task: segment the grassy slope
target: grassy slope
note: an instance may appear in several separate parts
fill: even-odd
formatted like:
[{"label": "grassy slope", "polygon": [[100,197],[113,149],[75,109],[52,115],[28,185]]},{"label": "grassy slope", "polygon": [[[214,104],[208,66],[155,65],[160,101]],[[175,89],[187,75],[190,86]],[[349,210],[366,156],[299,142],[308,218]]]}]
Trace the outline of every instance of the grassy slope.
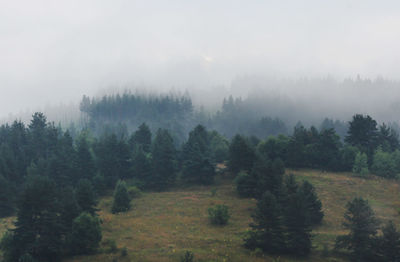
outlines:
[{"label": "grassy slope", "polygon": [[[114,239],[119,248],[127,247],[129,257],[121,258],[119,254],[102,254],[91,256],[76,257],[65,261],[112,261],[116,257],[120,261],[179,261],[179,257],[188,249],[194,252],[196,261],[274,261],[272,257],[258,257],[242,247],[243,232],[248,229],[248,225],[251,221],[250,215],[255,206],[255,200],[238,198],[231,180],[226,179],[220,181],[217,186],[199,187],[194,187],[176,190],[172,192],[146,193],[141,197],[134,200],[132,210],[123,214],[114,215],[109,212],[112,199],[108,197],[102,199],[99,206],[101,208],[100,215],[103,220],[103,239]],[[299,171],[290,170],[286,171],[294,174],[301,180],[307,179],[315,185],[324,207],[325,217],[322,225],[314,230],[314,243],[315,249],[310,257],[302,261],[344,261],[340,258],[322,257],[321,253],[324,245],[332,247],[337,234],[345,233],[341,227],[342,218],[345,210],[345,204],[355,196],[361,196],[369,200],[378,217],[384,221],[391,219],[399,225],[400,196],[399,183],[377,178],[363,179],[351,177],[351,174],[325,173],[314,170],[303,170]],[[222,227],[210,226],[207,217],[207,208],[215,204],[227,204],[232,214],[229,225]],[[300,261],[293,258],[281,258],[281,261]],[[0,223],[0,233],[9,221]],[[212,196],[211,191],[213,187],[217,188],[216,196]]]}]

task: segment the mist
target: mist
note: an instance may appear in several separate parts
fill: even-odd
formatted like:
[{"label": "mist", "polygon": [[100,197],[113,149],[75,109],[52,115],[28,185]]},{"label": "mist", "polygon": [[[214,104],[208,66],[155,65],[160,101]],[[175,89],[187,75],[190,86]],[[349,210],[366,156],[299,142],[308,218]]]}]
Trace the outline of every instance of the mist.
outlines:
[{"label": "mist", "polygon": [[51,121],[69,121],[79,116],[79,102],[83,95],[98,96],[118,90],[144,90],[148,92],[188,92],[197,107],[203,105],[211,111],[218,110],[224,97],[231,95],[246,99],[260,105],[263,115],[279,116],[290,122],[300,121],[314,123],[325,117],[347,120],[355,113],[369,113],[381,121],[397,121],[399,96],[400,52],[400,3],[396,1],[336,1],[332,2],[310,1],[303,3],[296,1],[252,1],[245,4],[241,1],[111,1],[22,1],[5,1],[0,4],[0,119],[23,118],[35,111],[45,111]]}]

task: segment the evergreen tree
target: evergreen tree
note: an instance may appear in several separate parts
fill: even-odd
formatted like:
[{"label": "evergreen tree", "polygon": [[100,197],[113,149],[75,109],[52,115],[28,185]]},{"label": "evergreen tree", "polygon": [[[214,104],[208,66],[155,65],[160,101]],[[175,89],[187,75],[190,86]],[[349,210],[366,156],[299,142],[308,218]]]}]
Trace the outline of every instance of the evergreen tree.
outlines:
[{"label": "evergreen tree", "polygon": [[167,188],[172,185],[175,181],[175,149],[172,138],[167,130],[159,129],[155,138],[152,150],[153,162],[152,178],[149,181],[149,187],[156,190],[163,190]]},{"label": "evergreen tree", "polygon": [[346,136],[345,141],[349,144],[358,148],[361,152],[366,153],[368,158],[368,162],[371,163],[373,154],[378,144],[378,135],[377,122],[368,115],[365,116],[357,113],[349,123],[348,135]]},{"label": "evergreen tree", "polygon": [[350,251],[352,261],[368,261],[373,256],[374,244],[374,240],[376,236],[379,223],[375,216],[375,215],[368,202],[362,198],[354,198],[352,201],[347,203],[346,207],[347,209],[344,215],[345,221],[343,224],[344,228],[350,231],[348,235],[343,235],[336,238],[336,248],[343,248]]},{"label": "evergreen tree", "polygon": [[146,124],[147,123],[143,123],[139,126],[138,130],[133,133],[131,137],[129,142],[130,146],[132,149],[136,149],[141,148],[144,152],[149,153],[151,148],[151,139],[152,135],[150,129]]},{"label": "evergreen tree", "polygon": [[236,135],[232,140],[229,148],[228,165],[229,170],[235,174],[242,170],[245,171],[250,171],[252,167],[255,160],[255,153],[253,148],[249,144],[244,137],[240,135]]},{"label": "evergreen tree", "polygon": [[382,151],[382,149],[378,148],[373,157],[373,162],[371,167],[371,171],[375,174],[382,177],[389,178],[396,178],[397,175],[396,164],[391,154],[387,152]]},{"label": "evergreen tree", "polygon": [[323,218],[324,214],[322,210],[322,204],[317,195],[315,191],[315,189],[313,185],[307,181],[304,181],[300,188],[298,189],[301,191],[301,195],[305,198],[306,206],[307,209],[309,214],[310,220],[311,225],[317,225],[321,223]]},{"label": "evergreen tree", "polygon": [[400,233],[396,228],[393,222],[391,221],[390,220],[386,226],[382,228],[382,233],[383,233],[381,237],[379,237],[379,243],[378,256],[381,262],[382,261],[390,261],[395,262],[400,261]]},{"label": "evergreen tree", "polygon": [[131,203],[131,199],[129,195],[127,190],[126,183],[123,181],[119,180],[116,185],[114,192],[114,197],[111,210],[113,214],[121,212],[125,212],[129,210],[131,206],[130,201]]},{"label": "evergreen tree", "polygon": [[46,177],[40,176],[29,177],[23,190],[18,204],[17,221],[10,237],[10,241],[9,250],[7,250],[8,261],[20,261],[25,256],[29,256],[38,261],[48,261],[50,262],[59,260],[62,249],[63,230],[59,215],[60,208],[57,199],[57,191],[54,183]]},{"label": "evergreen tree", "polygon": [[70,251],[70,253],[75,255],[84,254],[89,254],[94,253],[99,246],[102,236],[99,218],[90,214],[91,213],[83,212],[78,217],[74,219],[71,233],[68,237],[67,240]]},{"label": "evergreen tree", "polygon": [[149,187],[147,186],[151,184],[152,166],[151,159],[151,155],[150,153],[146,154],[140,147],[134,154],[132,161],[132,165],[131,169],[132,171],[133,177],[141,181],[144,185],[144,187]]},{"label": "evergreen tree", "polygon": [[86,179],[80,179],[78,183],[75,193],[76,199],[77,202],[81,212],[87,212],[93,215],[96,213],[97,198],[92,185],[90,181]]},{"label": "evergreen tree", "polygon": [[60,213],[60,219],[63,226],[63,230],[65,235],[71,231],[72,224],[74,219],[78,216],[80,212],[78,204],[72,187],[66,187],[61,189],[59,193]]},{"label": "evergreen tree", "polygon": [[279,203],[276,199],[275,196],[268,191],[266,191],[257,203],[257,207],[252,217],[255,222],[249,225],[253,229],[245,240],[245,246],[250,249],[261,248],[265,252],[272,254],[280,254],[286,250],[285,241],[285,230],[283,222],[283,210]]},{"label": "evergreen tree", "polygon": [[75,162],[76,172],[75,182],[77,182],[81,179],[86,179],[90,180],[94,177],[96,173],[96,169],[95,165],[94,160],[90,151],[89,145],[85,136],[80,136],[82,137],[78,138],[77,145],[77,155],[75,159],[76,163]]},{"label": "evergreen tree", "polygon": [[284,224],[286,228],[286,243],[287,253],[300,256],[306,256],[310,253],[312,245],[311,239],[312,239],[311,233],[310,220],[310,216],[309,211],[307,208],[307,203],[304,196],[300,190],[288,195],[286,201],[286,205],[284,209],[285,216],[285,220]]},{"label": "evergreen tree", "polygon": [[12,184],[1,175],[0,176],[0,218],[9,216],[13,214],[15,210],[15,192],[14,192]]}]

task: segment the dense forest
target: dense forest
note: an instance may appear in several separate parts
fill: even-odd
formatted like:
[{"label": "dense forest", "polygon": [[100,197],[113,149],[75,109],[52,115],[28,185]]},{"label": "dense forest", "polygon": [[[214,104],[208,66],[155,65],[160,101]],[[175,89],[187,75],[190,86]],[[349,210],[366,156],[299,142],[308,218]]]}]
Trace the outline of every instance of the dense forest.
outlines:
[{"label": "dense forest", "polygon": [[[308,256],[312,250],[312,230],[322,222],[324,217],[323,207],[312,183],[296,181],[296,176],[285,174],[285,168],[311,168],[326,171],[345,171],[367,179],[371,174],[388,179],[396,179],[400,171],[400,144],[397,132],[385,124],[378,125],[369,115],[355,114],[350,122],[345,124],[326,119],[319,128],[314,127],[306,128],[299,123],[290,134],[283,121],[265,116],[259,119],[249,116],[241,99],[227,98],[223,103],[222,110],[212,115],[194,110],[190,98],[169,96],[149,97],[126,93],[99,99],[83,98],[80,109],[86,116],[86,126],[81,130],[65,130],[48,121],[43,113],[35,113],[28,125],[18,121],[0,126],[0,217],[17,216],[13,227],[3,236],[0,246],[5,261],[58,261],[64,257],[95,253],[102,238],[101,223],[96,205],[101,197],[113,193],[112,214],[130,210],[132,198],[141,192],[165,191],[189,185],[212,185],[222,171],[234,179],[237,194],[244,198],[253,198],[257,200],[249,231],[243,239],[243,244],[246,248],[272,254],[290,255],[296,257]],[[349,235],[342,235],[337,240],[337,249],[347,249],[349,257],[355,261],[398,261],[400,234],[392,223],[381,229],[383,234],[378,235],[379,225],[367,201],[360,197],[348,203],[345,217]],[[226,224],[229,219],[229,211],[222,205],[209,210],[211,222],[220,225]],[[223,171],[216,168],[219,163],[227,166]],[[340,136],[336,130],[342,132],[345,125],[346,133]]]}]

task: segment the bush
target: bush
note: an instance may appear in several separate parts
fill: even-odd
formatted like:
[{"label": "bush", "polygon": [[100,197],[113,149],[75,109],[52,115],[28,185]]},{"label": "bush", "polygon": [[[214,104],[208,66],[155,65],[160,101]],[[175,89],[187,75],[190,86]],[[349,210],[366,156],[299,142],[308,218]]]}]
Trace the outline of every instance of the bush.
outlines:
[{"label": "bush", "polygon": [[104,248],[104,252],[107,253],[116,253],[118,250],[118,248],[115,240],[113,239],[107,239],[103,242]]},{"label": "bush", "polygon": [[121,257],[125,257],[129,254],[128,253],[127,247],[123,247],[121,250]]},{"label": "bush", "polygon": [[218,205],[213,208],[209,208],[208,211],[210,222],[215,225],[225,225],[227,224],[230,217],[228,210],[228,207],[224,205]]},{"label": "bush", "polygon": [[138,187],[134,186],[130,186],[129,188],[128,186],[128,193],[131,199],[135,198],[139,198],[141,196],[142,192]]},{"label": "bush", "polygon": [[186,251],[183,257],[182,256],[180,261],[183,262],[194,262],[194,256],[193,252],[189,251]]}]

